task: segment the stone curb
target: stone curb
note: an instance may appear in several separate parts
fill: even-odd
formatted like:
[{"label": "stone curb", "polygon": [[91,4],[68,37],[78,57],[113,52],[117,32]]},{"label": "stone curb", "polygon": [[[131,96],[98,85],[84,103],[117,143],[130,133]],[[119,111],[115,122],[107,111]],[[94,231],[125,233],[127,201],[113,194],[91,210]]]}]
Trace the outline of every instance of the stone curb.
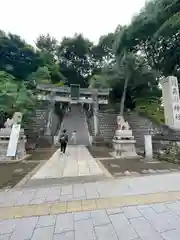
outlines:
[{"label": "stone curb", "polygon": [[20,159],[16,160],[6,160],[2,161],[4,160],[0,161],[0,164],[8,164],[22,162],[23,164],[24,160],[25,162],[27,158],[31,156],[31,154],[27,154],[27,155]]},{"label": "stone curb", "polygon": [[162,170],[164,169],[160,170],[159,169],[157,170],[150,169],[146,170],[142,170],[141,173],[136,172],[132,172],[128,171],[116,173],[112,174],[114,175],[114,178],[123,177],[128,177],[126,176],[133,177],[138,177],[136,176],[140,177],[142,176],[142,177],[146,175],[165,174],[172,173],[180,171],[179,169],[166,169]]},{"label": "stone curb", "polygon": [[17,183],[14,187],[14,188],[18,188],[24,186],[33,175],[49,160],[45,160],[40,162],[39,163],[31,172],[30,172],[22,179],[21,180],[21,181]]}]

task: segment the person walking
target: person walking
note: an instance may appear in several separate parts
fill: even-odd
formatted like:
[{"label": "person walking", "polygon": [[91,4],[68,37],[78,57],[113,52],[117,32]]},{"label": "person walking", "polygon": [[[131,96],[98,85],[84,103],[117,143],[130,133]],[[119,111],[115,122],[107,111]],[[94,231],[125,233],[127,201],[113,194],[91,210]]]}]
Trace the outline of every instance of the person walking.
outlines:
[{"label": "person walking", "polygon": [[61,153],[64,153],[65,154],[68,142],[68,136],[67,131],[68,130],[64,129],[62,134],[60,136],[60,141]]},{"label": "person walking", "polygon": [[77,136],[76,131],[73,131],[72,134],[71,141],[73,141],[73,144],[76,145],[77,141]]}]

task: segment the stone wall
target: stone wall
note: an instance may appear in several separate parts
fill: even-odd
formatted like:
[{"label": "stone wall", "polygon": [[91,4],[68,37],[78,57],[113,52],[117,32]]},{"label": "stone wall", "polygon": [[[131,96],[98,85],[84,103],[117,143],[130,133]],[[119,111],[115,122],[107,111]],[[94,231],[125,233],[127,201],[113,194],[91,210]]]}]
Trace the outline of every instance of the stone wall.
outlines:
[{"label": "stone wall", "polygon": [[30,117],[29,124],[26,123],[24,128],[25,134],[27,138],[26,149],[34,149],[37,144],[41,136],[43,136],[45,132],[47,124],[48,118],[48,102],[44,101],[41,102],[40,101],[37,107],[37,108],[32,116]]}]

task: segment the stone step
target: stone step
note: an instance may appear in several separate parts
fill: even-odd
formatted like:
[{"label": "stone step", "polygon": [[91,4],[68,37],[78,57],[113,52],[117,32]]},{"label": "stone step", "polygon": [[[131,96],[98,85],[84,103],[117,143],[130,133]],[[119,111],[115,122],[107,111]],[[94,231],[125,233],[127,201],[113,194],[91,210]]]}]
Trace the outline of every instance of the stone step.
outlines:
[{"label": "stone step", "polygon": [[[149,133],[149,129],[152,127],[152,123],[144,118],[143,118],[136,113],[134,112],[131,113],[126,115],[125,118],[128,122],[133,132],[136,142],[136,146],[141,147],[139,148],[144,149],[144,135],[148,134]],[[117,114],[103,113],[102,112],[99,114],[100,130],[100,136],[101,134],[104,138],[105,139],[109,139],[111,142],[114,135],[114,133],[117,127],[116,118],[117,118]],[[93,129],[93,119],[92,119],[87,122],[91,125],[91,129]]]},{"label": "stone step", "polygon": [[[77,106],[75,105],[71,106],[71,112],[67,112],[69,113],[65,114],[63,124],[63,128],[67,129],[70,135],[75,129],[77,132],[77,144],[80,145],[89,145],[89,139],[87,126],[86,122],[87,122],[85,118],[84,113],[81,109],[82,109],[81,106],[77,105]],[[89,127],[90,129],[92,128],[90,127]]]}]

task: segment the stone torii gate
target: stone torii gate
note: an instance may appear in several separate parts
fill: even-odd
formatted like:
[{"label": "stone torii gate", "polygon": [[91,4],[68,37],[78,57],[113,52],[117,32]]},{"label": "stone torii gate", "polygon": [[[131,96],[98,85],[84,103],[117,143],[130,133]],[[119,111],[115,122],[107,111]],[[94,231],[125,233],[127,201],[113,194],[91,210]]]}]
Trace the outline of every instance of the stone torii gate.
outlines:
[{"label": "stone torii gate", "polygon": [[[38,99],[41,100],[45,100],[50,102],[50,107],[52,110],[52,105],[56,102],[58,102],[70,104],[85,104],[83,103],[89,104],[89,108],[91,105],[93,110],[94,125],[95,135],[99,135],[99,121],[98,117],[99,105],[102,104],[108,104],[109,92],[112,90],[108,88],[107,89],[103,89],[83,88],[79,88],[81,87],[77,84],[73,84],[69,86],[71,87],[66,86],[60,87],[56,85],[50,84],[40,84],[36,87],[39,91]],[[49,108],[49,120],[47,126],[47,134],[50,134],[51,122],[51,112],[52,112]]]}]

